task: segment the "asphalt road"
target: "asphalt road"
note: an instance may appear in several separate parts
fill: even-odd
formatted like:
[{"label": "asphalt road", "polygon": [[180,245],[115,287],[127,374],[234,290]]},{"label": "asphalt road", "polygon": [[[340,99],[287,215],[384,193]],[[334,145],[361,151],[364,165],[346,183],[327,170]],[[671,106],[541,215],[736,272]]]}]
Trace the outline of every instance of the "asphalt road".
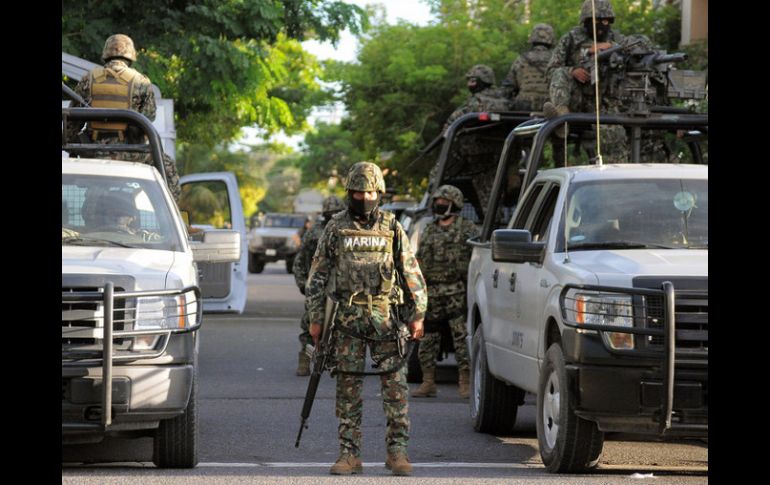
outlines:
[{"label": "asphalt road", "polygon": [[534,416],[534,398],[530,395],[520,411],[514,436],[493,436],[474,432],[469,416],[468,401],[458,397],[452,369],[446,366],[441,372],[437,399],[410,399],[411,435],[409,453],[415,469],[413,478],[394,477],[382,466],[386,455],[384,439],[385,424],[377,379],[366,378],[364,394],[363,443],[364,476],[332,477],[327,470],[337,457],[336,420],[334,413],[334,380],[323,376],[312,412],[299,449],[294,446],[307,379],[293,375],[297,364],[299,318],[303,301],[291,275],[287,275],[282,262],[269,264],[261,275],[249,275],[249,299],[243,315],[206,315],[202,329],[199,396],[200,418],[199,466],[192,470],[158,470],[151,463],[152,443],[149,438],[126,440],[109,439],[97,445],[62,446],[62,483],[106,484],[117,483],[168,484],[227,483],[335,483],[354,480],[358,483],[463,483],[613,484],[628,483],[681,484],[708,483],[708,444],[699,440],[671,443],[631,440],[625,436],[608,435],[599,468],[588,476],[546,474],[538,453]]}]

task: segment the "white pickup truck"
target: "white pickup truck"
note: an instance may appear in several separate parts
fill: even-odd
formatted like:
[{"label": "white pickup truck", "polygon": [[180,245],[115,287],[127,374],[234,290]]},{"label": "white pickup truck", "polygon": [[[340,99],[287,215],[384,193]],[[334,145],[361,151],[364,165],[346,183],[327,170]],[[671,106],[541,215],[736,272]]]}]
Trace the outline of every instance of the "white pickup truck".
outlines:
[{"label": "white pickup truck", "polygon": [[475,241],[468,276],[468,331],[471,338],[471,414],[477,431],[510,434],[525,392],[537,393],[536,425],[541,457],[549,472],[579,472],[597,465],[606,432],[626,432],[671,437],[704,437],[708,430],[708,167],[704,165],[669,164],[628,164],[561,168],[542,171],[533,178],[506,228],[494,230],[489,238]]},{"label": "white pickup truck", "polygon": [[[159,467],[190,468],[198,463],[197,367],[203,309],[197,263],[234,263],[241,258],[241,234],[230,230],[210,230],[196,234],[197,241],[190,241],[184,220],[161,174],[154,166],[108,159],[78,158],[62,155],[62,444],[100,442],[105,436],[126,437],[149,436],[154,438],[153,462]],[[88,109],[63,109],[63,117],[86,115]],[[151,128],[149,121],[134,112],[124,117]],[[153,132],[151,152],[159,153],[158,136]],[[74,151],[77,147],[63,144],[63,150]]]}]

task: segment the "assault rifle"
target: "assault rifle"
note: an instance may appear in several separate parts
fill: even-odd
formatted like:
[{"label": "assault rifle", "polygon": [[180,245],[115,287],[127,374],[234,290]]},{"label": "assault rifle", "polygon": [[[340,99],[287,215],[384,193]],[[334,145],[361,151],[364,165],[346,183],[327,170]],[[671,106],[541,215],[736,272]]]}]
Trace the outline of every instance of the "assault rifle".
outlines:
[{"label": "assault rifle", "polygon": [[309,381],[301,413],[301,425],[296,440],[295,445],[298,449],[303,430],[307,428],[306,422],[309,417],[313,404],[322,373],[327,367],[329,358],[332,352],[332,339],[334,327],[334,321],[338,307],[338,303],[334,301],[327,295],[323,328],[321,337],[312,355],[313,367]]}]

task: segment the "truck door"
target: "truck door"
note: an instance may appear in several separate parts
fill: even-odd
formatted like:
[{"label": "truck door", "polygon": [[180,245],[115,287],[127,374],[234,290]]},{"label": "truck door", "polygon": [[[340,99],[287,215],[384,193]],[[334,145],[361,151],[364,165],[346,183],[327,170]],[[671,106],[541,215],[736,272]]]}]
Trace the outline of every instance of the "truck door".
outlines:
[{"label": "truck door", "polygon": [[247,287],[247,255],[248,247],[246,239],[247,231],[237,181],[234,175],[228,172],[211,172],[186,175],[180,178],[181,194],[179,204],[180,210],[187,212],[190,225],[194,228],[235,230],[241,234],[241,252],[240,261],[233,263],[198,263],[199,283],[202,292],[204,312],[225,312],[242,313],[246,303]]}]

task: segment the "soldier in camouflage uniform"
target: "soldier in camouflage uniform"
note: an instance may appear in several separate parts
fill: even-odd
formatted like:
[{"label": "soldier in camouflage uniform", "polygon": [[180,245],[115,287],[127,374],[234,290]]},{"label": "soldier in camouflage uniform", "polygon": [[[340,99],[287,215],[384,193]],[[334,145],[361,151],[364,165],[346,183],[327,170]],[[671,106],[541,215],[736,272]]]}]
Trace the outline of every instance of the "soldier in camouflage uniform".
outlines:
[{"label": "soldier in camouflage uniform", "polygon": [[533,29],[529,38],[532,48],[518,57],[512,64],[506,77],[502,83],[502,87],[513,101],[513,109],[524,111],[540,111],[544,103],[548,101],[549,87],[546,75],[546,69],[552,54],[554,39],[553,28],[547,24],[536,24]]},{"label": "soldier in camouflage uniform", "polygon": [[[302,235],[301,244],[293,263],[293,274],[297,285],[301,293],[305,295],[305,289],[313,256],[317,248],[318,242],[325,227],[333,215],[346,208],[345,203],[333,194],[324,199],[322,206],[322,218],[315,221],[309,230]],[[307,376],[311,373],[309,367],[310,363],[308,354],[305,350],[307,345],[312,345],[313,341],[309,333],[309,319],[306,307],[301,320],[301,332],[299,336],[301,347],[299,352],[296,376]]]},{"label": "soldier in camouflage uniform", "polygon": [[[150,79],[129,66],[136,61],[136,52],[132,39],[124,34],[114,34],[107,39],[104,46],[102,56],[105,65],[93,69],[80,80],[75,90],[91,107],[104,108],[130,109],[145,115],[150,121],[154,121],[156,114],[156,102]],[[88,125],[85,133],[89,143],[108,144],[118,144],[123,143],[136,144],[145,143],[145,137],[125,122],[103,122],[91,121]],[[175,162],[164,152],[163,159],[168,185],[177,203],[181,194]],[[114,159],[152,164],[150,154],[129,152],[100,154],[96,156],[107,156]],[[76,133],[69,132],[68,139],[76,138]],[[74,99],[71,106],[76,107],[81,105]]]},{"label": "soldier in camouflage uniform", "polygon": [[435,373],[436,360],[440,349],[441,336],[438,325],[449,325],[453,339],[459,374],[459,393],[462,398],[469,397],[469,358],[467,344],[466,314],[467,310],[466,295],[466,280],[471,251],[465,244],[466,240],[479,234],[474,223],[459,215],[465,201],[462,192],[452,185],[442,185],[432,194],[432,209],[435,221],[424,229],[416,256],[425,277],[429,297],[425,325],[425,335],[419,345],[419,358],[424,382],[411,395],[415,397],[432,397],[436,396]]},{"label": "soldier in camouflage uniform", "polygon": [[[408,392],[404,357],[399,350],[403,345],[396,338],[410,336],[417,341],[422,337],[427,300],[425,283],[405,232],[392,212],[378,210],[378,204],[385,191],[383,175],[378,166],[368,162],[358,162],[350,168],[346,184],[348,209],[334,215],[324,230],[314,256],[306,289],[310,322],[310,333],[316,345],[321,334],[326,295],[338,303],[333,340],[337,375],[336,414],[339,419],[338,433],[340,448],[339,458],[329,471],[333,474],[361,473],[361,433],[363,376],[350,373],[364,371],[367,346],[372,358],[384,372],[400,363],[396,371],[380,374],[381,392],[387,424],[386,438],[387,456],[385,464],[395,475],[410,475],[412,470],[407,455],[409,433]],[[411,302],[410,315],[401,315],[401,321],[410,322],[408,327],[392,317],[392,305],[399,301]]]},{"label": "soldier in camouflage uniform", "polygon": [[[551,118],[571,112],[583,112],[594,113],[596,109],[595,90],[589,72],[580,66],[581,62],[590,59],[594,51],[593,41],[592,0],[585,0],[581,8],[581,25],[572,29],[560,39],[553,51],[552,56],[547,68],[547,76],[549,80],[549,100],[543,107],[545,117]],[[609,0],[594,0],[596,8],[597,47],[600,52],[625,41],[623,35],[611,29],[611,25],[614,21],[614,13]],[[625,129],[618,125],[601,126],[601,136],[604,159],[610,163],[626,163],[628,153]],[[600,113],[618,113],[620,109],[620,100],[609,95],[605,67],[600,66],[599,79]],[[564,137],[564,131],[556,132]]]},{"label": "soldier in camouflage uniform", "polygon": [[485,65],[475,65],[470,69],[466,75],[468,89],[471,93],[471,97],[462,105],[455,110],[448,118],[442,130],[445,131],[453,121],[465,114],[473,112],[496,111],[511,111],[513,107],[511,102],[505,95],[504,91],[495,86],[495,75],[493,69]]}]

